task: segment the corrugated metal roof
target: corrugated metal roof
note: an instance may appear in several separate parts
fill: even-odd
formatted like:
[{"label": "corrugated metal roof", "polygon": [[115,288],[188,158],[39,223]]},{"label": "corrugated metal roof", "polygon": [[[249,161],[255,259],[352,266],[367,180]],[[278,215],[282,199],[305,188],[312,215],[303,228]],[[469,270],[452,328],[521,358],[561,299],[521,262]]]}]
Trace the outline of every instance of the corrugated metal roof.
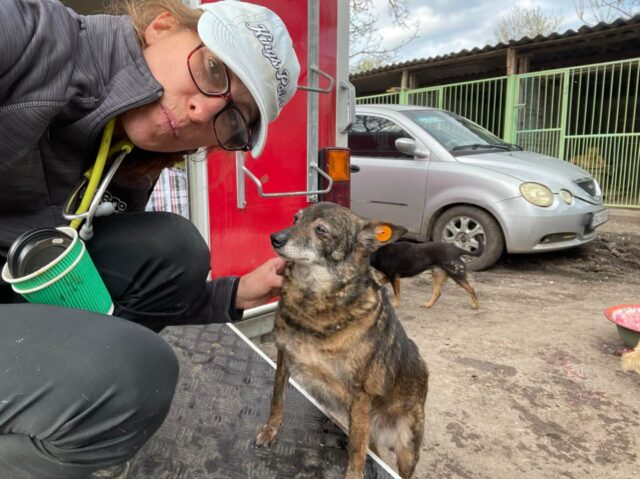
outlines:
[{"label": "corrugated metal roof", "polygon": [[640,13],[628,19],[618,19],[610,23],[601,22],[594,26],[589,26],[585,25],[576,30],[568,30],[562,33],[554,32],[547,36],[539,35],[533,38],[526,37],[516,40],[511,40],[507,43],[499,43],[495,45],[487,45],[481,48],[477,47],[470,50],[464,49],[458,52],[441,55],[424,59],[416,59],[393,64],[357,73],[350,76],[351,79],[355,79],[367,77],[379,73],[400,70],[410,67],[420,66],[440,61],[496,51],[505,49],[511,47],[518,47],[543,42],[568,39],[572,37],[577,37],[603,31],[634,25],[640,25]]}]

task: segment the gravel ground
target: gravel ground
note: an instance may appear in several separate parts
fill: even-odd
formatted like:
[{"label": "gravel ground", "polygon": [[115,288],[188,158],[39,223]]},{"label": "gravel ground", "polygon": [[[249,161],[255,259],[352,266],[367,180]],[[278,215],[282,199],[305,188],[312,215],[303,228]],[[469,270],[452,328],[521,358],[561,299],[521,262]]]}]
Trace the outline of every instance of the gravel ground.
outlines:
[{"label": "gravel ground", "polygon": [[[428,363],[431,374],[425,440],[415,478],[509,479],[522,476],[531,479],[565,478],[622,479],[636,478],[640,467],[640,375],[620,370],[620,355],[624,348],[614,325],[604,319],[603,312],[608,306],[640,301],[640,211],[614,210],[611,220],[600,228],[598,238],[586,246],[561,252],[532,255],[507,255],[491,270],[469,274],[482,306],[477,311],[471,310],[469,296],[452,282],[446,284],[440,299],[431,310],[420,307],[431,294],[430,272],[403,281],[403,299],[396,313]],[[262,338],[262,348],[273,357],[273,339],[268,335]],[[393,466],[393,455],[386,451],[381,454]]]}]

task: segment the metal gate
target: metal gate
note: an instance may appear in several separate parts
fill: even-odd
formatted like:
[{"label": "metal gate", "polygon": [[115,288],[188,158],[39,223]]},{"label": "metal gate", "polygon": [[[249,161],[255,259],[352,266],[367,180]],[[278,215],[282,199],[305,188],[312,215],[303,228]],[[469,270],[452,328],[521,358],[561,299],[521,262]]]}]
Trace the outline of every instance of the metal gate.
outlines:
[{"label": "metal gate", "polygon": [[510,81],[515,82],[515,92],[516,104],[511,106],[514,129],[511,140],[528,150],[563,159],[583,168],[595,176],[601,185],[606,203],[611,206],[628,207],[640,207],[640,121],[636,118],[640,112],[639,96],[640,86],[640,58],[626,61],[612,62],[530,74],[515,75]]},{"label": "metal gate", "polygon": [[528,150],[555,157],[562,157],[564,115],[563,114],[566,106],[563,101],[564,88],[567,83],[563,72],[549,74],[519,75],[515,80],[517,88],[516,92],[517,104],[513,107],[516,125],[513,142]]}]

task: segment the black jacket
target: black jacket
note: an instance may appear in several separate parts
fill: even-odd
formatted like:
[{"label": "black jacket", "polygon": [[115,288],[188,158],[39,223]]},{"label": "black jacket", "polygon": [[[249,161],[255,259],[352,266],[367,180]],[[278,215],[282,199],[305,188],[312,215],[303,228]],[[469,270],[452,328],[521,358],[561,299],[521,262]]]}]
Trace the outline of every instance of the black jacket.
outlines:
[{"label": "black jacket", "polygon": [[[132,24],[128,17],[100,16],[78,16],[55,0],[3,0],[0,4],[0,134],[0,254],[5,256],[9,245],[18,235],[30,228],[58,226],[64,222],[61,213],[61,206],[86,169],[94,162],[102,129],[108,120],[133,107],[152,102],[163,94],[162,87],[152,76],[146,64]],[[149,193],[148,189],[129,191],[132,201],[129,209],[141,208]]]},{"label": "black jacket", "polygon": [[[163,89],[151,74],[142,53],[137,34],[129,17],[103,15],[81,16],[66,8],[58,0],[1,0],[0,5],[0,149],[0,263],[4,262],[10,243],[23,232],[38,227],[54,227],[65,223],[61,214],[63,204],[83,173],[94,163],[103,127],[110,119],[127,110],[152,102],[163,94]],[[156,178],[129,184],[116,180],[109,189],[126,211],[143,210]],[[209,285],[217,305],[215,321],[235,319],[230,302],[235,302],[236,277],[224,277]]]}]

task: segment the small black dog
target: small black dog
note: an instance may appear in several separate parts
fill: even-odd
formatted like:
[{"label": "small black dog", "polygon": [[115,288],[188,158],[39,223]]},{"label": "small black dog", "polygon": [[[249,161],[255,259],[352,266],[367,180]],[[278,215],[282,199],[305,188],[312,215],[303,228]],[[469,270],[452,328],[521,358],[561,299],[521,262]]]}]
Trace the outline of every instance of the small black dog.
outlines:
[{"label": "small black dog", "polygon": [[415,276],[432,267],[433,293],[431,299],[422,306],[428,308],[432,307],[440,296],[443,284],[449,276],[459,285],[466,290],[471,297],[473,309],[479,309],[479,303],[473,287],[468,282],[466,265],[461,259],[461,255],[480,256],[484,253],[484,245],[479,242],[476,250],[472,252],[467,251],[451,243],[443,242],[414,243],[406,241],[400,241],[379,247],[370,257],[371,265],[384,275],[383,283],[391,282],[394,292],[394,306],[398,306],[400,302],[400,278]]}]

